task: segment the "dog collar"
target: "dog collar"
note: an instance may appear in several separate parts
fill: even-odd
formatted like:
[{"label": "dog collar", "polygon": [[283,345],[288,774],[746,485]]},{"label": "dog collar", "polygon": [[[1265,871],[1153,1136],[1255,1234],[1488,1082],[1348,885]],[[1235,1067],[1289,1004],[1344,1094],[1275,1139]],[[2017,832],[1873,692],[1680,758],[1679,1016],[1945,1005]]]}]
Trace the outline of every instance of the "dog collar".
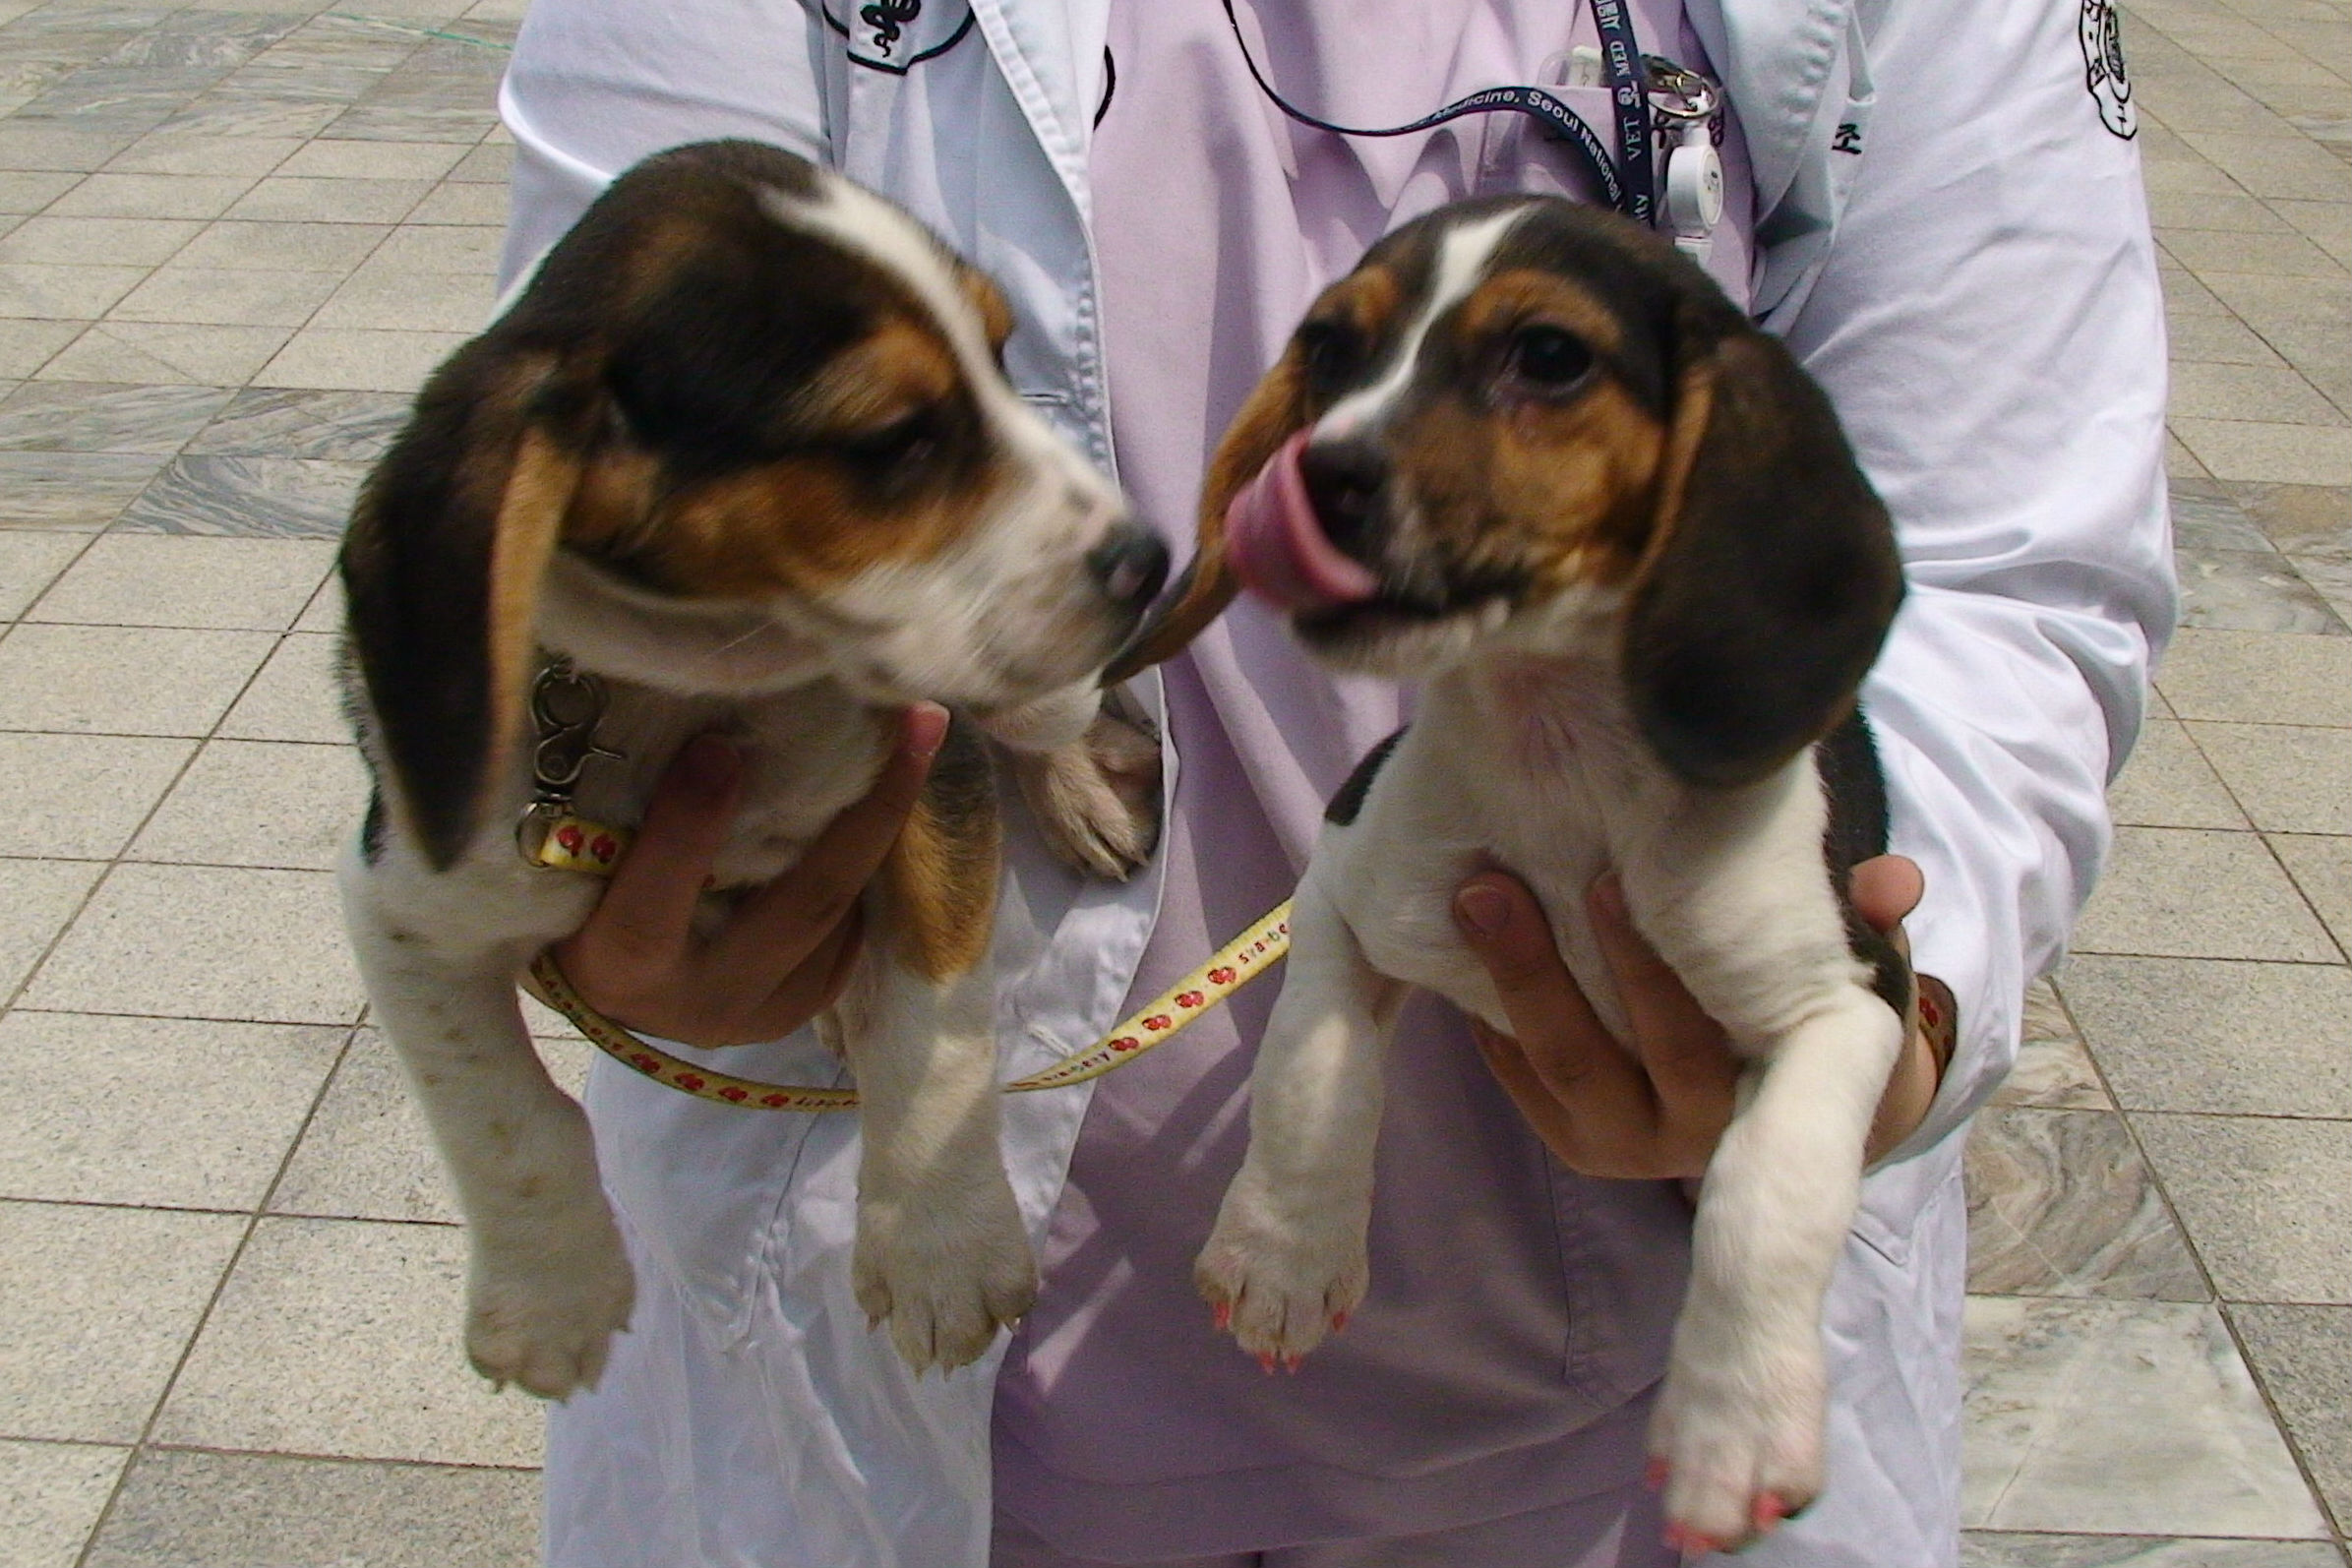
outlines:
[{"label": "dog collar", "polygon": [[[1171,1040],[1274,964],[1289,951],[1291,902],[1287,900],[1094,1045],[1069,1055],[1044,1070],[1005,1085],[1005,1092],[1028,1092],[1068,1086],[1097,1078]],[[833,1112],[854,1109],[859,1102],[854,1088],[782,1085],[737,1077],[691,1063],[650,1044],[590,1006],[570,984],[551,950],[541,952],[528,969],[544,1000],[572,1021],[596,1048],[650,1079],[701,1100],[747,1108],[799,1112]],[[610,868],[583,865],[573,869],[610,875]]]},{"label": "dog collar", "polygon": [[609,700],[602,683],[558,654],[542,667],[531,688],[531,710],[537,734],[533,752],[533,796],[515,825],[515,846],[525,863],[534,867],[609,875],[632,837],[631,831],[581,818],[571,811],[581,773],[590,759],[626,760],[626,754],[597,745],[596,734]]}]

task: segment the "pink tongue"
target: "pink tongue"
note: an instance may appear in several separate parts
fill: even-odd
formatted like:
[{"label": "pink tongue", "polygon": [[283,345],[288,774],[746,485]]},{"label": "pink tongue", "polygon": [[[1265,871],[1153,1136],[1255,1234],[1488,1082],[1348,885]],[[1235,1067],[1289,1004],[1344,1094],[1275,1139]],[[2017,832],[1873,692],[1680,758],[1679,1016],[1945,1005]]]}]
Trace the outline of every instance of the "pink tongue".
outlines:
[{"label": "pink tongue", "polygon": [[1291,438],[1231,503],[1226,517],[1226,550],[1236,575],[1245,587],[1289,611],[1323,609],[1365,600],[1377,590],[1378,579],[1368,568],[1342,553],[1327,537],[1309,503],[1298,461],[1308,436],[1302,431]]}]

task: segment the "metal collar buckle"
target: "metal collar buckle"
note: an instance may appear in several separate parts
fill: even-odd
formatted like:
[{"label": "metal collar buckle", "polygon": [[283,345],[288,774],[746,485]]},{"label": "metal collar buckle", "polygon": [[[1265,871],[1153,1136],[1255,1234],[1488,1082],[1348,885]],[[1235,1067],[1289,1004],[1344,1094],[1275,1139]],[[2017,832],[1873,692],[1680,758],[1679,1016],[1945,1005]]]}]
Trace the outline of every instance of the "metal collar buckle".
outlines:
[{"label": "metal collar buckle", "polygon": [[596,732],[610,701],[601,681],[555,655],[540,671],[531,688],[531,710],[537,736],[533,752],[533,797],[516,823],[515,844],[524,862],[536,868],[552,864],[544,852],[548,836],[560,820],[569,817],[582,772],[590,758],[626,760],[626,754],[596,745]]}]

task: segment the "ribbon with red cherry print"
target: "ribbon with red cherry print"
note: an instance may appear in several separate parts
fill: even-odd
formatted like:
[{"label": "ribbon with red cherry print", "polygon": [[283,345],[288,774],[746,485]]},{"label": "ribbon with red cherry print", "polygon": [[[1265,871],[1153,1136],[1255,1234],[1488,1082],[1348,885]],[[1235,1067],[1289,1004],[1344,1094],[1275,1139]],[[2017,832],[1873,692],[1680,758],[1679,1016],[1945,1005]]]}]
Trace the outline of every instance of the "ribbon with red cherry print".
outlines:
[{"label": "ribbon with red cherry print", "polygon": [[[1103,1075],[1171,1040],[1274,964],[1289,951],[1291,903],[1287,900],[1098,1042],[1063,1058],[1044,1070],[1004,1085],[1005,1092],[1028,1092],[1078,1084]],[[601,1051],[652,1080],[699,1099],[753,1109],[810,1113],[854,1110],[859,1100],[854,1088],[772,1084],[737,1077],[691,1063],[650,1044],[598,1012],[573,989],[551,952],[541,952],[528,969],[544,997]],[[554,859],[542,848],[540,864],[608,876],[627,833],[567,817],[582,830],[581,854],[559,845],[555,831],[547,839],[561,851]],[[605,856],[593,851],[611,845]]]}]

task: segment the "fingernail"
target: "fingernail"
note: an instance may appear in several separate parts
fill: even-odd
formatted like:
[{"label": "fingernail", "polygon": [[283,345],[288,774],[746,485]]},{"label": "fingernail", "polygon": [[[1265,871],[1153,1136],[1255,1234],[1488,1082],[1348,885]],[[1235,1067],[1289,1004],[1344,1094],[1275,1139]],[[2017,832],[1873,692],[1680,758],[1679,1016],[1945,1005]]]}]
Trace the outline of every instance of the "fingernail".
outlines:
[{"label": "fingernail", "polygon": [[695,737],[688,743],[683,758],[685,778],[692,787],[702,793],[717,795],[733,783],[740,769],[741,757],[735,746],[723,736],[707,733]]},{"label": "fingernail", "polygon": [[1510,924],[1510,900],[1497,889],[1489,885],[1474,884],[1459,890],[1455,900],[1457,918],[1470,935],[1486,939],[1498,937]]},{"label": "fingernail", "polygon": [[927,761],[935,754],[943,743],[950,721],[948,710],[936,704],[924,702],[910,708],[905,740],[906,750],[919,759]]}]

